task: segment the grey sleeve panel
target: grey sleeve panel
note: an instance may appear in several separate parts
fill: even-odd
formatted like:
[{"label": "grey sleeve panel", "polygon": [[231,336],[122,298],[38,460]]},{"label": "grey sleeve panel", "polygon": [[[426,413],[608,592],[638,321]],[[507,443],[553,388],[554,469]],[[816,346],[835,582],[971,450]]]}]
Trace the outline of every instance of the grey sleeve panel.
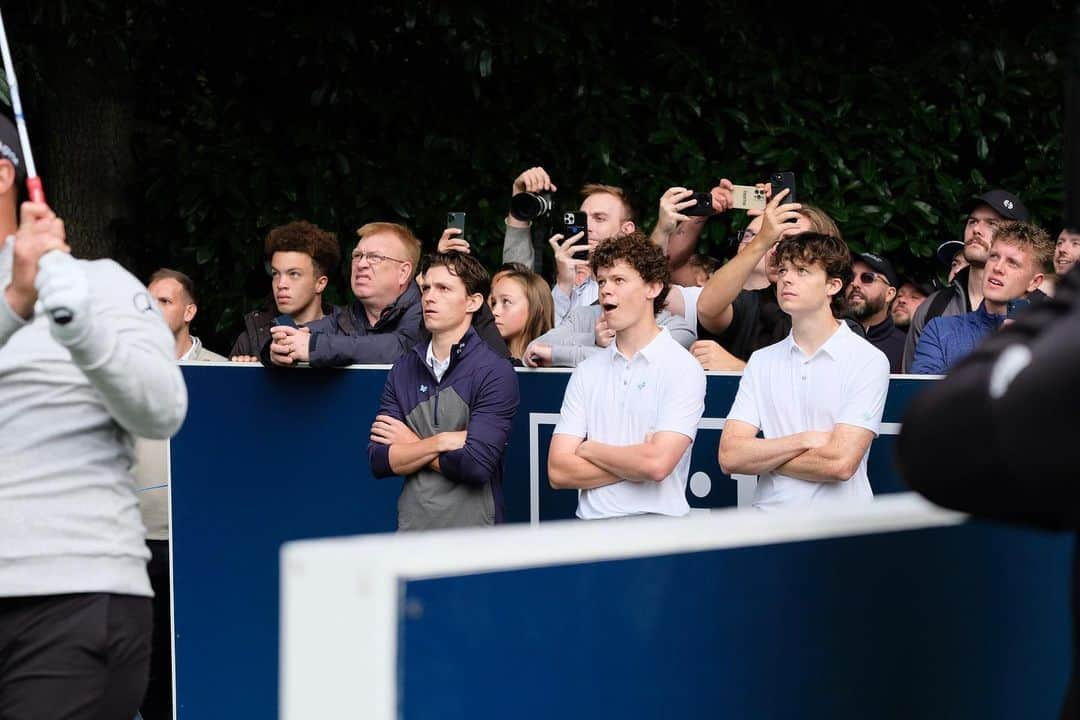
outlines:
[{"label": "grey sleeve panel", "polygon": [[658,325],[668,330],[673,339],[685,348],[689,349],[690,347],[697,339],[696,327],[694,327],[682,316],[673,315],[667,311],[663,311],[657,318]]},{"label": "grey sleeve panel", "polygon": [[502,259],[503,263],[514,262],[519,262],[530,268],[534,267],[535,252],[532,245],[530,228],[520,228],[507,225],[504,237],[503,255]]}]

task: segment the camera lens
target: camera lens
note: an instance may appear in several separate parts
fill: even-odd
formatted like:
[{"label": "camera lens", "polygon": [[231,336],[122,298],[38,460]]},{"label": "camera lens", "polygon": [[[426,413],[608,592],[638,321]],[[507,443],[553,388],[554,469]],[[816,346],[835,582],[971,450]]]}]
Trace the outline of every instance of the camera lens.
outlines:
[{"label": "camera lens", "polygon": [[525,221],[530,221],[549,212],[551,208],[551,202],[550,195],[526,192],[522,192],[513,195],[511,199],[510,208],[511,215],[518,220]]}]

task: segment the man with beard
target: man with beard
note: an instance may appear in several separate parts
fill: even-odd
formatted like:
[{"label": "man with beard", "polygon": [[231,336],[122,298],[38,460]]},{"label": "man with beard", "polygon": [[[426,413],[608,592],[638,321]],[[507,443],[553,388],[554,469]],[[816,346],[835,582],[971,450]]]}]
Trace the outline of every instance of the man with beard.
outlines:
[{"label": "man with beard", "polygon": [[895,326],[890,310],[897,293],[898,277],[891,263],[883,257],[869,253],[856,255],[853,265],[854,276],[847,295],[849,309],[866,331],[866,339],[885,354],[889,360],[891,373],[900,373],[906,334]]},{"label": "man with beard", "polygon": [[984,270],[995,228],[1005,220],[1027,222],[1029,217],[1028,211],[1018,197],[1008,191],[997,189],[976,197],[974,205],[966,219],[963,232],[963,256],[970,266],[959,271],[948,287],[936,292],[922,304],[912,319],[904,349],[903,364],[905,371],[910,369],[914,360],[916,344],[929,321],[936,317],[960,315],[971,312],[978,308],[983,298],[982,293]]}]

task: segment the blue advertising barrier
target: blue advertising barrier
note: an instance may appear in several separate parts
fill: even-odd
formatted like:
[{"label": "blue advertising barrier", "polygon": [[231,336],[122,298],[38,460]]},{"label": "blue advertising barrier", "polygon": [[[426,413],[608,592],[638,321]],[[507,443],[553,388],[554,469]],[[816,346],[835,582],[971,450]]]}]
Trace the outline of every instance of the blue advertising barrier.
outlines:
[{"label": "blue advertising barrier", "polygon": [[[178,718],[277,717],[278,630],[278,552],[283,541],[394,531],[401,479],[374,480],[369,471],[366,452],[369,431],[386,376],[386,368],[268,370],[258,366],[184,364],[190,402],[187,420],[170,447],[176,692]],[[521,403],[512,431],[504,467],[507,519],[517,523],[573,518],[577,493],[551,490],[546,479],[546,452],[570,371],[520,371]],[[736,483],[720,472],[716,459],[720,428],[737,390],[738,375],[710,374],[706,410],[693,451],[691,474],[703,473],[694,484],[701,496],[687,491],[693,508],[718,508],[736,505]],[[904,489],[893,468],[894,441],[904,407],[925,380],[893,378],[886,404],[882,436],[872,445],[868,472],[876,494],[896,492]]]}]

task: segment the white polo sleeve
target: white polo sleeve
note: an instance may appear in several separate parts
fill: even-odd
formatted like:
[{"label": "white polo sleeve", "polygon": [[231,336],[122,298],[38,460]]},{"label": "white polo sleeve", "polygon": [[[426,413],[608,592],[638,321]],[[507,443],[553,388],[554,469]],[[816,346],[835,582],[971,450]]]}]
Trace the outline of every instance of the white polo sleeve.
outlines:
[{"label": "white polo sleeve", "polygon": [[854,367],[845,384],[844,401],[835,422],[868,429],[878,436],[889,384],[890,367],[887,357],[875,348],[873,353],[868,352],[867,357]]},{"label": "white polo sleeve", "polygon": [[563,434],[581,438],[587,437],[587,418],[586,409],[587,405],[586,384],[583,378],[583,367],[579,366],[573,372],[567,385],[560,413],[560,418],[554,430],[554,434]]},{"label": "white polo sleeve", "polygon": [[737,420],[751,425],[758,429],[762,429],[762,423],[759,398],[760,394],[757,384],[757,377],[760,371],[757,353],[752,353],[743,371],[734,402],[727,416],[727,420]]},{"label": "white polo sleeve", "polygon": [[694,440],[703,413],[706,390],[706,379],[705,372],[697,361],[687,354],[688,362],[673,363],[668,373],[664,397],[660,398],[660,411],[653,431],[668,431],[682,434]]}]

